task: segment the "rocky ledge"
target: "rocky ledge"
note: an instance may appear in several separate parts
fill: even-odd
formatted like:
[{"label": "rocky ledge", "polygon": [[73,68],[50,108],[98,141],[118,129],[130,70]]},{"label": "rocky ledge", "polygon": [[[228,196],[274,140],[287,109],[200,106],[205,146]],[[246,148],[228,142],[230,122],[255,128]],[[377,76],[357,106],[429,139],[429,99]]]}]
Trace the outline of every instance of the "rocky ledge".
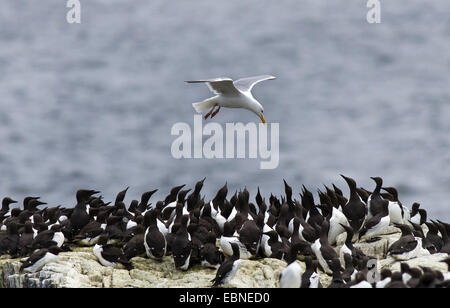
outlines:
[{"label": "rocky ledge", "polygon": [[[21,264],[20,259],[11,259],[4,255],[0,260],[0,287],[7,288],[142,288],[176,288],[185,287],[192,288],[211,287],[211,281],[215,276],[216,270],[195,266],[185,272],[174,269],[173,257],[166,257],[160,262],[146,258],[138,257],[131,259],[133,269],[129,271],[125,269],[117,269],[102,266],[97,260],[90,247],[72,247],[73,251],[61,253],[57,261],[46,265],[41,271],[31,274],[18,272]],[[447,273],[447,265],[441,262],[448,254],[435,254],[416,258],[406,261],[398,261],[386,256],[388,247],[399,238],[400,234],[396,228],[390,228],[380,240],[372,243],[360,242],[354,245],[368,255],[378,258],[378,271],[388,268],[394,271],[399,271],[401,262],[405,262],[412,267],[424,266]],[[285,261],[269,258],[255,260],[242,260],[241,267],[236,275],[228,286],[234,288],[271,288],[278,287],[278,276],[286,265]],[[331,277],[324,273],[320,273],[320,281],[325,288],[331,281]],[[337,251],[345,238],[345,233],[338,238]],[[304,269],[305,265],[302,261],[297,261]]]}]

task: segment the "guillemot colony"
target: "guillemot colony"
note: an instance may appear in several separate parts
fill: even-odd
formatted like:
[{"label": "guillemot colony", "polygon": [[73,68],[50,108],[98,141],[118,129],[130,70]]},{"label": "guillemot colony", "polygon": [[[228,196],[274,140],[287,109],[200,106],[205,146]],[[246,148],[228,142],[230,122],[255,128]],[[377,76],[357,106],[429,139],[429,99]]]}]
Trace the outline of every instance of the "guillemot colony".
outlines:
[{"label": "guillemot colony", "polygon": [[[222,186],[211,201],[206,201],[201,192],[205,179],[197,182],[192,192],[182,189],[185,185],[173,187],[166,198],[153,206],[149,205],[149,200],[156,190],[144,192],[140,201],[132,200],[128,209],[124,202],[128,188],[119,192],[113,204],[104,201],[98,191],[82,189],[76,192],[77,203],[73,209],[60,206],[37,208],[47,203],[40,201],[40,197],[26,197],[23,201],[23,209],[9,207],[16,202],[8,197],[4,198],[0,212],[0,253],[23,258],[21,272],[39,272],[46,264],[58,260],[59,253],[69,251],[76,245],[91,246],[98,262],[105,266],[131,268],[130,259],[138,256],[151,258],[152,262],[159,262],[165,256],[172,256],[176,270],[187,271],[195,265],[218,270],[213,286],[226,286],[239,270],[240,260],[247,259],[276,258],[289,263],[281,275],[279,285],[283,287],[321,287],[318,273],[324,272],[333,277],[329,287],[446,287],[450,285],[448,272],[443,274],[428,268],[410,268],[402,265],[402,272],[382,271],[381,280],[372,281],[369,274],[372,257],[353,247],[353,243],[376,241],[386,228],[399,228],[402,232],[400,239],[389,246],[388,254],[397,260],[406,261],[410,259],[440,253],[448,255],[450,244],[449,236],[450,224],[437,220],[426,220],[426,211],[415,205],[412,211],[399,202],[397,191],[391,187],[382,188],[382,178],[371,178],[377,183],[373,193],[357,186],[353,179],[343,176],[349,186],[350,196],[348,200],[336,185],[319,192],[320,204],[316,204],[312,193],[303,185],[299,200],[293,199],[292,188],[284,181],[285,196],[277,197],[271,194],[267,204],[259,189],[253,204],[247,189],[235,193],[228,199],[227,185]],[[338,248],[336,238],[345,233],[345,243]],[[307,270],[301,270],[297,260],[305,260]],[[442,262],[449,264],[448,259],[442,257]],[[380,189],[384,189],[387,193],[380,193]]]}]

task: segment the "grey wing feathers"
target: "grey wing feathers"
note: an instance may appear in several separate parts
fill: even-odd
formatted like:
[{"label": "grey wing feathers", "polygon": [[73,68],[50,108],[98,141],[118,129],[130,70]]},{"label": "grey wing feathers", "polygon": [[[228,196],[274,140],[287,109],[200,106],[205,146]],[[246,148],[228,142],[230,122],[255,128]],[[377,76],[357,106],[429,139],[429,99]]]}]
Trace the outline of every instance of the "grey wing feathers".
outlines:
[{"label": "grey wing feathers", "polygon": [[241,91],[251,91],[254,85],[262,81],[275,79],[276,77],[269,75],[258,75],[260,76],[256,76],[244,78],[234,81],[234,86]]}]

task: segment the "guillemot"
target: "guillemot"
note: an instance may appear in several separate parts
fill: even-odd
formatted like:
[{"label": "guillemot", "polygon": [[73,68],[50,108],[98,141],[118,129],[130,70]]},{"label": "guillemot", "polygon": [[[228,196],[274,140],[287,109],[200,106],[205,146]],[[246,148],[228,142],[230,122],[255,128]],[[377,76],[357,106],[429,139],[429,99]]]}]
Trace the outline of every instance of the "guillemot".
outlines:
[{"label": "guillemot", "polygon": [[47,264],[51,262],[55,262],[58,258],[58,254],[62,251],[59,247],[55,246],[50,247],[37,250],[28,258],[23,263],[20,268],[20,271],[23,271],[33,273],[39,271]]},{"label": "guillemot", "polygon": [[116,268],[120,264],[124,265],[128,270],[132,269],[132,265],[126,257],[121,249],[110,244],[108,244],[108,236],[106,233],[101,235],[97,243],[93,249],[94,256],[95,255],[100,263],[104,266]]},{"label": "guillemot", "polygon": [[377,211],[380,211],[376,215],[365,221],[364,225],[359,234],[359,239],[365,237],[370,240],[377,238],[375,237],[384,233],[386,228],[390,225],[390,219],[388,206],[389,204],[387,200],[377,200]]},{"label": "guillemot", "polygon": [[349,187],[350,193],[350,197],[347,203],[343,207],[343,212],[345,216],[346,216],[351,227],[357,232],[360,230],[365,220],[368,211],[366,206],[358,194],[356,190],[356,183],[354,179],[341,175],[341,176],[347,183]]},{"label": "guillemot", "polygon": [[144,245],[147,256],[154,259],[158,260],[162,260],[166,253],[167,246],[167,242],[163,233],[160,232],[157,225],[157,212],[154,210],[150,210],[145,214],[144,219],[144,227],[146,228],[144,236]]},{"label": "guillemot", "polygon": [[224,286],[228,284],[233,278],[236,274],[240,267],[241,263],[239,249],[238,245],[234,243],[231,243],[231,246],[233,253],[225,262],[223,262],[217,271],[215,278],[210,282],[213,282],[213,287]]},{"label": "guillemot", "polygon": [[375,216],[383,211],[384,211],[384,206],[383,204],[387,201],[382,198],[381,193],[380,193],[383,182],[382,178],[378,177],[371,177],[371,179],[375,181],[376,185],[375,189],[374,190],[370,196],[369,196],[367,204],[368,208],[368,217],[369,219],[374,216]]},{"label": "guillemot", "polygon": [[330,269],[330,264],[333,259],[338,259],[336,252],[330,245],[328,241],[328,237],[329,223],[325,219],[322,223],[320,237],[315,241],[311,247],[316,256],[317,259],[323,270],[328,274],[333,274],[331,267]]}]

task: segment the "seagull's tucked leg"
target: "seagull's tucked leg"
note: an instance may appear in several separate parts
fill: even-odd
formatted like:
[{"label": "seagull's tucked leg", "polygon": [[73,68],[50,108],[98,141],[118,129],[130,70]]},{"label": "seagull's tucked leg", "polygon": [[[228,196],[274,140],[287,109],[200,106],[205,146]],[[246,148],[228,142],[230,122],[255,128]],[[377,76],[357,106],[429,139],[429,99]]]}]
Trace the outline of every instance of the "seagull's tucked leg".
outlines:
[{"label": "seagull's tucked leg", "polygon": [[[215,109],[217,105],[214,105],[211,109],[207,114],[205,114],[204,118],[205,120],[212,114],[214,109]],[[220,110],[220,107],[219,108]]]},{"label": "seagull's tucked leg", "polygon": [[220,110],[221,106],[218,106],[218,109],[211,114],[211,118],[213,118]]}]

